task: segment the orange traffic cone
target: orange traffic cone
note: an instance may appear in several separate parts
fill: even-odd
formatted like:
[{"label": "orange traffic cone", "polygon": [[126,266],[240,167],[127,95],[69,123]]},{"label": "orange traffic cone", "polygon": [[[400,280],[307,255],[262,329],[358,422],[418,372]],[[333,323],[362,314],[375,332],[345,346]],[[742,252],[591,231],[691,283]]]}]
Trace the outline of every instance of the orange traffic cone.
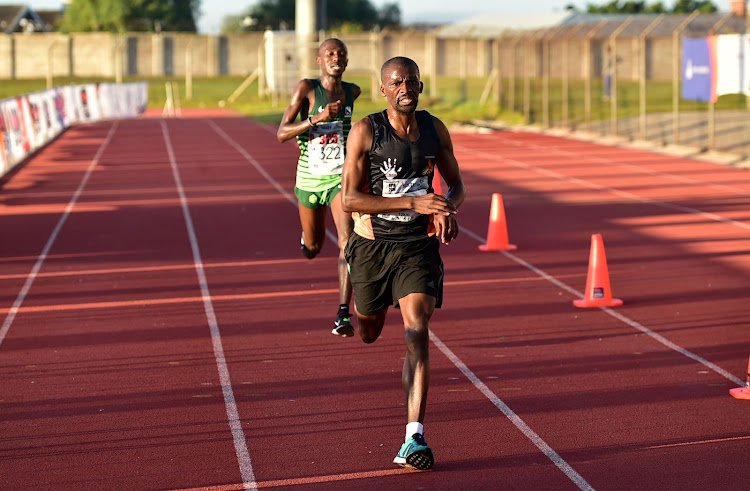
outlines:
[{"label": "orange traffic cone", "polygon": [[734,388],[730,390],[730,394],[734,397],[738,399],[750,399],[750,359],[748,365],[748,370],[747,379],[745,387]]},{"label": "orange traffic cone", "polygon": [[442,184],[442,180],[437,168],[435,166],[434,171],[433,179],[432,183],[434,194],[446,196],[445,195]]},{"label": "orange traffic cone", "polygon": [[517,250],[517,245],[509,244],[508,239],[507,227],[503,202],[502,197],[499,193],[494,193],[492,197],[490,218],[487,236],[487,243],[479,246],[479,250],[486,251]]},{"label": "orange traffic cone", "polygon": [[591,237],[591,244],[588,273],[584,297],[583,299],[574,300],[574,305],[578,307],[612,307],[622,305],[623,301],[617,298],[612,298],[608,269],[602,238],[600,234],[593,234]]}]

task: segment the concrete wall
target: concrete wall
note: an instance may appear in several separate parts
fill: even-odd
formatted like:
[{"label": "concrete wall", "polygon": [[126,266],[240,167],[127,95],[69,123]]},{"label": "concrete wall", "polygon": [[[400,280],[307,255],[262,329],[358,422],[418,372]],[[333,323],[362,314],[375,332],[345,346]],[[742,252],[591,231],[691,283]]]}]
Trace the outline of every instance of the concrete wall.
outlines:
[{"label": "concrete wall", "polygon": [[0,79],[9,79],[14,78],[14,73],[13,38],[10,36],[0,36]]},{"label": "concrete wall", "polygon": [[[18,55],[14,57],[15,78],[23,79],[28,78],[45,78],[50,68],[53,76],[71,76],[71,41],[69,36],[53,33],[41,33],[37,35],[25,35],[13,36],[14,52]],[[18,56],[21,52],[24,56]]]},{"label": "concrete wall", "polygon": [[[120,35],[105,33],[78,33],[67,35],[53,33],[0,35],[0,79],[45,78],[51,59],[53,76],[66,76],[115,78],[118,71],[124,75],[151,77],[169,75],[184,76],[187,70],[188,56],[192,57],[193,76],[246,75],[257,69],[262,61],[263,33],[246,33],[221,36],[210,36],[186,33],[127,33]],[[339,37],[349,48],[349,73],[377,73],[382,62],[391,57],[400,55],[409,56],[417,62],[424,76],[434,73],[436,67],[438,75],[477,77],[487,77],[495,67],[492,54],[494,44],[500,46],[498,67],[503,77],[510,76],[540,78],[543,74],[543,38],[534,32],[491,39],[464,38],[435,38],[433,34],[406,30],[375,33],[328,33],[323,37]],[[548,41],[550,78],[561,78],[565,72],[571,80],[585,78],[590,71],[592,78],[601,78],[604,49],[607,38],[603,35],[597,38],[554,36]],[[647,72],[649,79],[667,81],[672,79],[673,44],[671,36],[654,36],[647,39]],[[640,42],[637,36],[621,36],[616,41],[618,79],[623,80],[637,80],[639,75]],[[567,64],[563,55],[567,45]]]},{"label": "concrete wall", "polygon": [[[71,36],[72,75],[80,77],[114,77],[116,72],[115,62],[120,59],[116,54],[116,49],[118,41],[118,36],[107,33],[78,33]],[[19,73],[17,78],[30,78],[32,73]],[[18,35],[16,38],[31,37],[37,37]],[[17,49],[17,59],[20,50]]]}]

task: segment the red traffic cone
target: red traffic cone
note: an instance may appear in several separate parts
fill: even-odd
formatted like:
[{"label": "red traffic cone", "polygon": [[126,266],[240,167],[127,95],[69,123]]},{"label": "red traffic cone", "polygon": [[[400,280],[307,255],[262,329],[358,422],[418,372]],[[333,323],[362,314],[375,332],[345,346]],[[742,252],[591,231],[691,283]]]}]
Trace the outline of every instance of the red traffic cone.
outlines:
[{"label": "red traffic cone", "polygon": [[617,298],[612,298],[608,269],[602,238],[600,234],[593,234],[591,237],[591,245],[588,272],[584,298],[572,301],[576,307],[612,307],[622,305],[623,301]]},{"label": "red traffic cone", "polygon": [[437,168],[435,166],[434,171],[433,179],[432,183],[434,194],[446,196],[445,195],[442,184],[442,180]]},{"label": "red traffic cone", "polygon": [[750,399],[750,359],[748,365],[748,370],[747,379],[745,387],[734,388],[730,390],[730,394],[734,397],[738,399]]},{"label": "red traffic cone", "polygon": [[488,251],[517,250],[517,245],[509,244],[508,239],[507,226],[505,216],[504,206],[501,194],[495,192],[492,196],[491,209],[487,238],[487,243],[479,246],[479,250]]}]

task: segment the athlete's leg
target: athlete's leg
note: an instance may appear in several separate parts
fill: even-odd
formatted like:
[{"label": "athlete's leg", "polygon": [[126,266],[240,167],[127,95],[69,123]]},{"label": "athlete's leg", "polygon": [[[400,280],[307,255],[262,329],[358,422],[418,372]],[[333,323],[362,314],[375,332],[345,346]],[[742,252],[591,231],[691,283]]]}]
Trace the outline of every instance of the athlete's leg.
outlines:
[{"label": "athlete's leg", "polygon": [[333,199],[331,205],[331,210],[337,231],[339,249],[338,268],[339,289],[340,297],[340,304],[344,304],[349,305],[352,297],[352,289],[348,267],[344,254],[344,249],[353,229],[353,222],[351,214],[342,210],[341,199],[341,194],[339,191]]},{"label": "athlete's leg", "polygon": [[303,231],[303,236],[304,244],[310,253],[310,259],[316,256],[320,251],[323,245],[325,238],[325,220],[327,211],[327,207],[323,206],[314,209],[306,207],[299,203],[298,205],[300,220]]},{"label": "athlete's leg", "polygon": [[423,423],[430,377],[429,362],[429,320],[435,308],[435,297],[421,293],[413,293],[399,299],[399,303],[405,328],[406,354],[402,374],[402,384],[406,399],[407,413],[407,422],[416,422]]},{"label": "athlete's leg", "polygon": [[366,343],[372,343],[378,338],[382,331],[384,326],[387,312],[387,309],[368,315],[361,315],[356,309],[356,300],[355,302],[355,311],[357,314],[358,328],[361,339]]}]

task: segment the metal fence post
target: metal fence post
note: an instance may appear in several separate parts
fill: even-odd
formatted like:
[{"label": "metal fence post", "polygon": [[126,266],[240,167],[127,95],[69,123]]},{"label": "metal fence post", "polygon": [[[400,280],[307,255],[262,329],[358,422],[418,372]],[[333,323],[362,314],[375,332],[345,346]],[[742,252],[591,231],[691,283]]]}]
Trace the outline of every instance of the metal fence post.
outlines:
[{"label": "metal fence post", "polygon": [[647,37],[658,25],[664,18],[664,14],[660,14],[641,34],[640,39],[639,56],[640,60],[639,67],[639,119],[640,139],[646,140],[646,98],[647,68]]},{"label": "metal fence post", "polygon": [[619,26],[615,30],[610,36],[608,40],[608,46],[611,51],[609,62],[611,71],[610,90],[610,135],[618,135],[618,116],[617,77],[617,68],[618,62],[616,38],[621,33],[631,24],[634,18],[630,17]]},{"label": "metal fence post", "polygon": [[584,82],[584,119],[587,130],[590,130],[591,116],[591,85],[592,73],[591,46],[593,37],[603,26],[607,24],[607,20],[602,20],[597,24],[586,34],[584,47],[585,51],[584,62],[585,62],[586,70]]},{"label": "metal fence post", "polygon": [[564,37],[562,47],[562,126],[566,128],[569,127],[569,55],[570,41],[574,34],[582,28],[585,24],[578,24],[571,29]]},{"label": "metal fence post", "polygon": [[515,99],[516,77],[516,73],[517,51],[519,42],[523,39],[524,35],[522,34],[514,37],[511,43],[511,59],[509,71],[509,83],[508,106],[511,111],[515,111]]},{"label": "metal fence post", "polygon": [[550,127],[550,108],[549,93],[550,71],[550,41],[563,27],[562,25],[553,29],[542,37],[542,69],[543,91],[542,97],[543,115],[542,115],[544,127]]}]

